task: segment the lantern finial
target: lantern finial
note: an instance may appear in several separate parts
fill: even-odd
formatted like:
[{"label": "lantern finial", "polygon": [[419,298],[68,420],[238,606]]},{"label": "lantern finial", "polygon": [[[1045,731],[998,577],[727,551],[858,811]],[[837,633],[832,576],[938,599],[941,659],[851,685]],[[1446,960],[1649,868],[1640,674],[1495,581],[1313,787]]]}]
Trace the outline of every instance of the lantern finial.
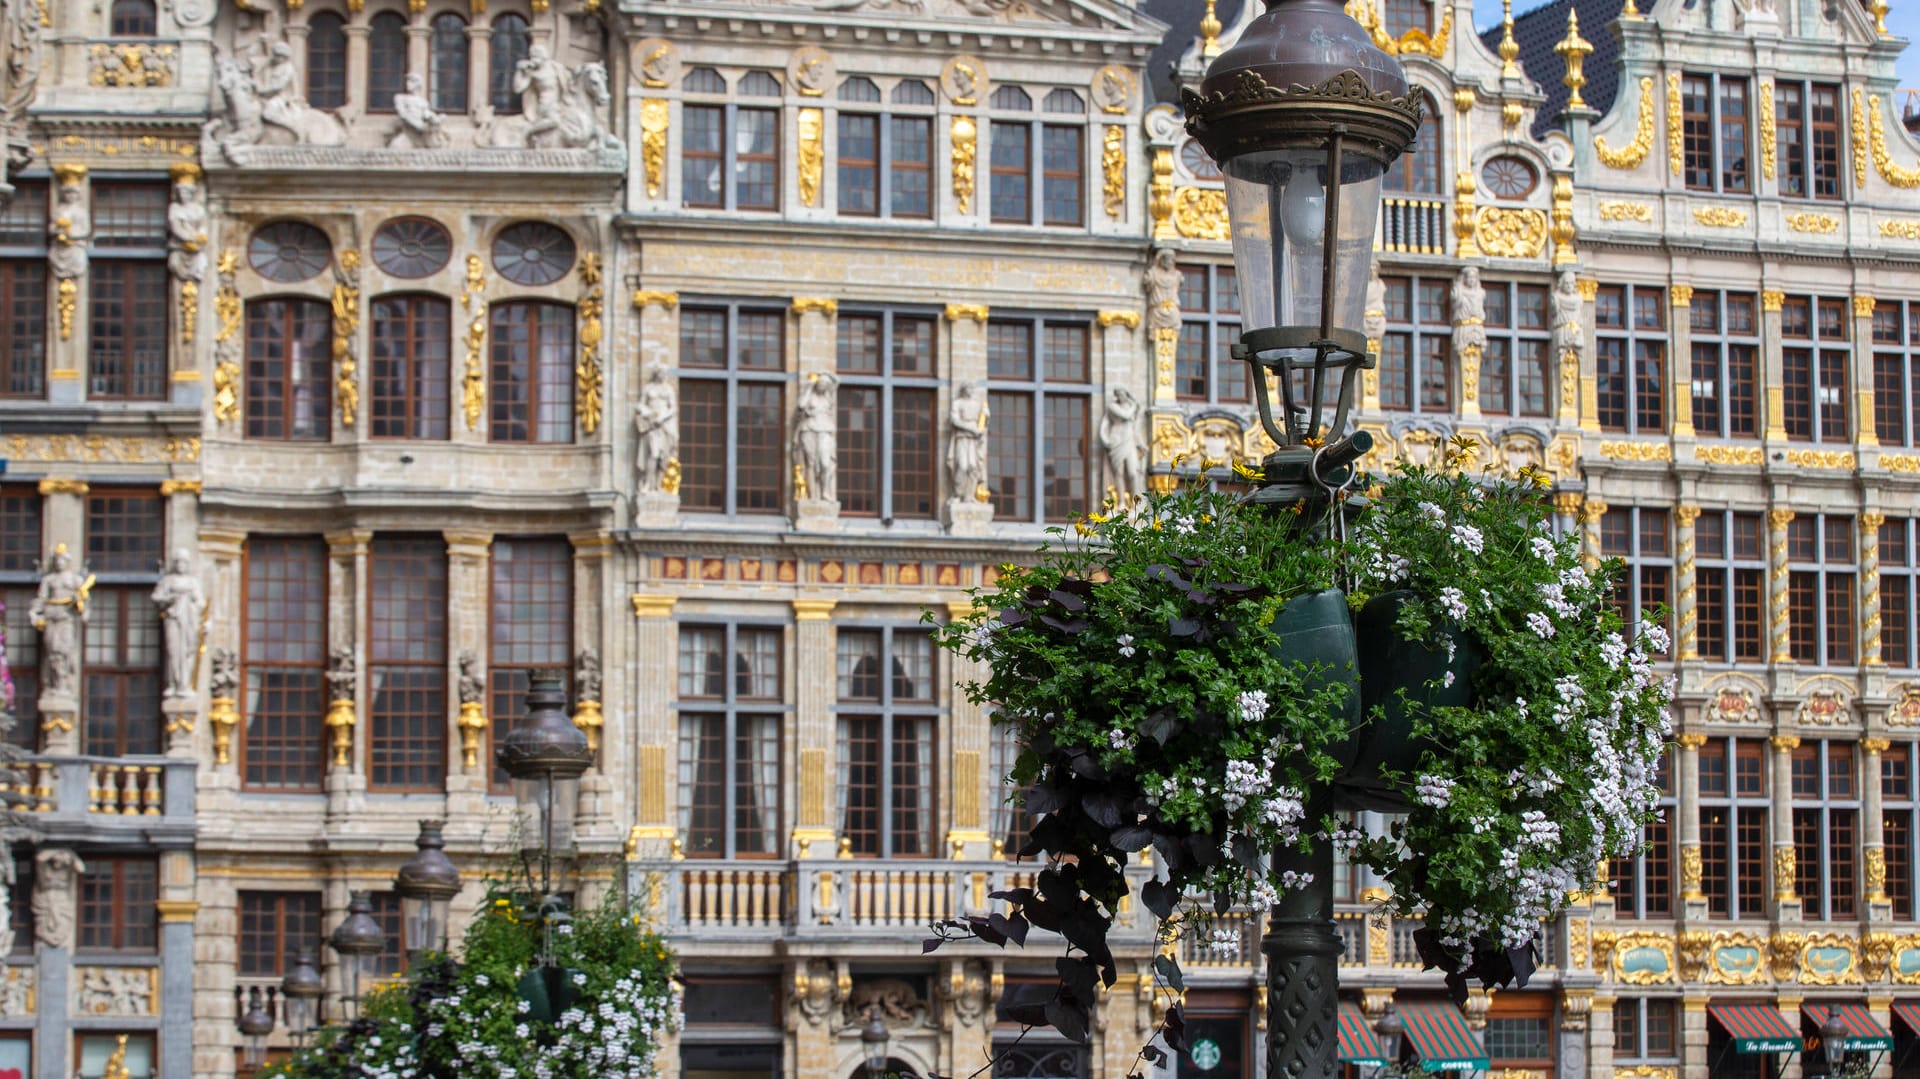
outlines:
[{"label": "lantern finial", "polygon": [[1217,56],[1221,51],[1219,36],[1223,28],[1216,12],[1216,0],[1207,0],[1203,17],[1199,24],[1203,57],[1210,58]]}]

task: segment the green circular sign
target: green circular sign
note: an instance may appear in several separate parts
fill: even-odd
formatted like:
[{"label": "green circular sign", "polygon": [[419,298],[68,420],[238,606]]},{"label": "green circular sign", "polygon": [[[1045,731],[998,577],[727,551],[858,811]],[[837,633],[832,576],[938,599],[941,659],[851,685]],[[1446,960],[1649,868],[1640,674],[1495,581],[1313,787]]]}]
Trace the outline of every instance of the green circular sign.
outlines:
[{"label": "green circular sign", "polygon": [[1188,1055],[1197,1068],[1203,1071],[1210,1071],[1221,1063],[1222,1053],[1218,1043],[1210,1039],[1200,1039],[1193,1044]]}]

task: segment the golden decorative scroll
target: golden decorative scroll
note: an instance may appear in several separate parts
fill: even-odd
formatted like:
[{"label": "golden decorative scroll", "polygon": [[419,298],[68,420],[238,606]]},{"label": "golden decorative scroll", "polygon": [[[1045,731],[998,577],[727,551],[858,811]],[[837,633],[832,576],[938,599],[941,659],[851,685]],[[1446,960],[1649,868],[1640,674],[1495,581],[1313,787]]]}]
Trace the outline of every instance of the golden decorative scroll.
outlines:
[{"label": "golden decorative scroll", "polygon": [[945,308],[945,316],[948,321],[957,321],[961,319],[970,319],[978,323],[984,324],[988,320],[990,308],[986,304],[970,304],[948,303]]},{"label": "golden decorative scroll", "polygon": [[243,413],[240,398],[241,366],[237,359],[240,349],[239,334],[242,315],[242,303],[235,284],[238,262],[238,251],[230,248],[221,253],[216,264],[219,282],[214,301],[216,319],[213,412],[217,423],[226,424],[238,421]]},{"label": "golden decorative scroll", "polygon": [[1682,113],[1682,100],[1680,88],[1680,73],[1671,71],[1667,77],[1667,141],[1671,176],[1682,176],[1684,163]]},{"label": "golden decorative scroll", "polygon": [[[1534,208],[1509,208],[1487,206],[1479,208],[1476,218],[1477,245],[1488,256],[1511,258],[1532,258],[1538,256],[1544,248],[1549,232],[1549,221],[1546,213]],[[1569,224],[1571,220],[1570,198],[1571,193],[1569,188]]]},{"label": "golden decorative scroll", "polygon": [[1633,169],[1641,165],[1651,150],[1654,138],[1655,106],[1653,95],[1653,78],[1643,77],[1639,81],[1640,97],[1634,136],[1627,145],[1616,149],[1609,147],[1603,136],[1595,136],[1594,143],[1596,154],[1603,165],[1615,169]]},{"label": "golden decorative scroll", "polygon": [[824,111],[816,106],[798,109],[796,124],[798,137],[797,165],[799,194],[803,205],[810,207],[816,205],[819,199],[824,163],[823,131],[824,123]]},{"label": "golden decorative scroll", "polygon": [[652,98],[641,101],[640,115],[642,159],[648,198],[659,198],[663,187],[670,112],[669,102],[663,99]]},{"label": "golden decorative scroll", "polygon": [[1717,206],[1708,206],[1693,208],[1693,215],[1698,223],[1706,227],[1725,228],[1741,227],[1747,223],[1748,217],[1746,210]]},{"label": "golden decorative scroll", "polygon": [[1180,235],[1187,238],[1221,241],[1229,240],[1230,231],[1226,213],[1224,191],[1183,186],[1174,193],[1173,218],[1175,227]]},{"label": "golden decorative scroll", "polygon": [[1632,220],[1650,223],[1653,219],[1652,208],[1649,204],[1615,200],[1607,200],[1599,202],[1598,209],[1600,220]]},{"label": "golden decorative scroll", "polygon": [[603,374],[598,350],[602,339],[603,292],[601,285],[600,255],[596,252],[589,252],[583,257],[580,268],[580,278],[588,290],[578,304],[579,327],[578,331],[579,359],[575,367],[576,381],[575,409],[583,432],[590,435],[596,432],[602,418],[603,408]]},{"label": "golden decorative scroll", "polygon": [[1553,183],[1551,221],[1549,232],[1554,244],[1553,266],[1566,266],[1574,264],[1578,259],[1575,244],[1577,229],[1573,212],[1573,183],[1571,175],[1555,176]]},{"label": "golden decorative scroll", "polygon": [[468,254],[466,266],[466,277],[462,295],[462,306],[468,314],[468,324],[464,339],[466,350],[464,371],[462,379],[462,399],[463,411],[469,431],[477,430],[484,407],[486,386],[483,358],[488,327],[487,304],[483,294],[485,286],[484,263],[480,254]]},{"label": "golden decorative scroll", "polygon": [[339,253],[337,281],[332,293],[333,331],[332,351],[336,367],[336,394],[343,427],[350,428],[354,426],[359,400],[357,377],[357,364],[352,347],[360,324],[359,252],[348,247]]},{"label": "golden decorative scroll", "polygon": [[1863,90],[1856,85],[1852,89],[1850,114],[1852,133],[1853,168],[1856,187],[1865,186],[1868,176],[1869,146],[1868,116],[1863,101]]},{"label": "golden decorative scroll", "polygon": [[[1911,188],[1920,187],[1920,167],[1908,168],[1896,165],[1888,152],[1885,138],[1879,97],[1875,95],[1869,100],[1870,112],[1870,147],[1873,162],[1882,179],[1896,188]],[[1855,87],[1856,101],[1860,90]]]},{"label": "golden decorative scroll", "polygon": [[1686,284],[1677,284],[1669,286],[1669,300],[1670,306],[1679,307],[1691,307],[1691,298],[1694,292],[1693,286]]},{"label": "golden decorative scroll", "polygon": [[1771,82],[1762,81],[1759,90],[1759,128],[1762,170],[1765,178],[1770,179],[1775,178],[1777,142],[1774,95]]},{"label": "golden decorative scroll", "polygon": [[678,300],[677,292],[637,290],[632,294],[631,303],[636,308],[643,308],[650,305],[658,305],[669,310],[673,309],[677,306]]},{"label": "golden decorative scroll", "polygon": [[1896,238],[1912,240],[1920,240],[1920,221],[1904,221],[1886,220],[1879,223],[1878,232],[1885,238]]},{"label": "golden decorative scroll", "polygon": [[173,45],[129,42],[116,44],[96,43],[89,50],[89,84],[96,87],[126,88],[167,87],[173,85],[175,78],[176,49]]},{"label": "golden decorative scroll", "polygon": [[1153,221],[1153,239],[1169,239],[1175,235],[1172,222],[1173,204],[1173,157],[1171,149],[1161,147],[1154,150],[1149,208]]},{"label": "golden decorative scroll", "polygon": [[1126,158],[1125,129],[1118,125],[1105,125],[1104,130],[1102,156],[1104,206],[1109,217],[1119,220],[1124,214],[1126,195]]},{"label": "golden decorative scroll", "polygon": [[1788,228],[1794,232],[1828,234],[1836,232],[1840,224],[1839,220],[1831,215],[1808,212],[1798,212],[1787,215],[1785,219]]},{"label": "golden decorative scroll", "polygon": [[77,306],[77,284],[73,278],[60,278],[57,287],[57,308],[60,340],[66,341],[71,339]]},{"label": "golden decorative scroll", "polygon": [[1120,309],[1118,310],[1102,310],[1097,313],[1097,323],[1103,327],[1110,327],[1116,325],[1122,325],[1130,329],[1138,328],[1142,318],[1138,311]]},{"label": "golden decorative scroll", "polygon": [[1807,468],[1840,469],[1850,470],[1856,467],[1856,458],[1852,452],[1827,450],[1810,450],[1790,449],[1785,452],[1785,460],[1790,464]]},{"label": "golden decorative scroll", "polygon": [[1602,457],[1613,460],[1640,461],[1672,461],[1671,444],[1664,442],[1627,441],[1606,441],[1599,444],[1599,451]]},{"label": "golden decorative scroll", "polygon": [[803,314],[809,312],[818,312],[832,319],[837,313],[837,299],[823,297],[795,297],[791,302],[791,310],[797,314]]},{"label": "golden decorative scroll", "polygon": [[1762,290],[1761,296],[1763,313],[1778,313],[1781,309],[1784,302],[1785,294],[1783,290]]},{"label": "golden decorative scroll", "polygon": [[47,435],[33,436],[14,434],[0,438],[0,445],[10,459],[54,463],[76,462],[167,463],[188,463],[199,460],[202,446],[199,438],[110,437],[99,435]]},{"label": "golden decorative scroll", "polygon": [[1866,294],[1857,294],[1852,298],[1854,317],[1864,319],[1872,317],[1876,304],[1876,297]]},{"label": "golden decorative scroll", "polygon": [[977,125],[971,117],[957,114],[952,120],[950,130],[951,152],[951,180],[954,195],[959,213],[968,213],[975,188],[975,169],[977,142]]}]

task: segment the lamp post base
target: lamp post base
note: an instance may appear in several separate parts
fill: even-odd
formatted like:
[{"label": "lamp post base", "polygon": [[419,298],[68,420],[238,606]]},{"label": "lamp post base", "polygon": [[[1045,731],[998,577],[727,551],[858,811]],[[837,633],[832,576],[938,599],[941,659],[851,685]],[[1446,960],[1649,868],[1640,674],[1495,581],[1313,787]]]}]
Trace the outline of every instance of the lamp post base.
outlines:
[{"label": "lamp post base", "polygon": [[[1333,1079],[1337,1074],[1338,963],[1344,947],[1332,918],[1332,850],[1323,840],[1310,855],[1287,849],[1273,856],[1273,870],[1276,875],[1289,871],[1312,874],[1311,883],[1290,890],[1275,907],[1261,947],[1267,958],[1267,995],[1266,1076],[1270,1079]],[[1308,821],[1319,820],[1318,812],[1309,812]]]}]

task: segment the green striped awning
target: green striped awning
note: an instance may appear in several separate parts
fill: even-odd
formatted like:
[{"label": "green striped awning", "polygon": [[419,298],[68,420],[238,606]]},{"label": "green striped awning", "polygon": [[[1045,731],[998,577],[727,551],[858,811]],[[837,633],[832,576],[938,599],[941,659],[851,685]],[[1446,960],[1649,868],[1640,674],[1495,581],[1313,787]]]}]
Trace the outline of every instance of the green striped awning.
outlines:
[{"label": "green striped awning", "polygon": [[1803,1014],[1818,1030],[1825,1024],[1830,1006],[1836,1012],[1848,1032],[1841,1046],[1847,1051],[1885,1051],[1893,1049],[1893,1039],[1890,1031],[1877,1022],[1864,1006],[1856,1003],[1810,1003],[1803,1006]]},{"label": "green striped awning", "polygon": [[1422,1069],[1426,1072],[1487,1070],[1490,1066],[1490,1061],[1477,1036],[1470,1030],[1461,1011],[1448,1001],[1410,1001],[1405,1003],[1396,1002],[1396,1007],[1405,1027],[1405,1035],[1422,1062]]},{"label": "green striped awning", "polygon": [[1377,1037],[1356,1005],[1343,1000],[1338,1007],[1338,1060],[1362,1067],[1378,1067],[1388,1063],[1379,1055]]},{"label": "green striped awning", "polygon": [[1734,1050],[1738,1053],[1772,1053],[1797,1052],[1802,1049],[1802,1039],[1774,1005],[1754,1003],[1709,1003],[1708,1014],[1734,1038]]},{"label": "green striped awning", "polygon": [[1893,1014],[1906,1024],[1910,1031],[1920,1034],[1920,1002],[1904,1001],[1895,1001],[1892,1006]]}]

